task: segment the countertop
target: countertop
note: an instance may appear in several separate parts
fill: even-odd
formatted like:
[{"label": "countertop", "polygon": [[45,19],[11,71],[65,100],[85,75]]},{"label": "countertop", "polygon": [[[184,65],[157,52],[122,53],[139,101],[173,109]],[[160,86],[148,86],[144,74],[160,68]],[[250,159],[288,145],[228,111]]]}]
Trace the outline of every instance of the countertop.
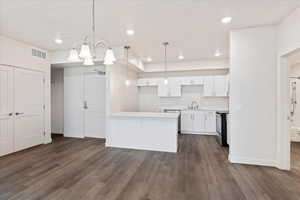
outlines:
[{"label": "countertop", "polygon": [[229,110],[219,110],[213,109],[215,110],[211,109],[205,109],[191,110],[185,109],[181,111],[184,112],[195,112],[199,111],[199,112],[203,111],[214,112],[225,113],[229,113]]},{"label": "countertop", "polygon": [[117,113],[113,113],[109,116],[112,117],[129,117],[146,118],[177,118],[179,117],[179,113],[172,113],[154,112],[119,112]]}]

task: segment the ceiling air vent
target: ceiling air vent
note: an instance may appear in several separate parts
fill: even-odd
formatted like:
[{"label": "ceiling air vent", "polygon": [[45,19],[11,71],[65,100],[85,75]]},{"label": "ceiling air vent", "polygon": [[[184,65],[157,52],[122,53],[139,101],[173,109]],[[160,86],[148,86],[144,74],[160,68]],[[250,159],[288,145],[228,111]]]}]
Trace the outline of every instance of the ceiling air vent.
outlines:
[{"label": "ceiling air vent", "polygon": [[42,52],[42,51],[36,49],[32,49],[32,56],[37,57],[44,59],[46,59],[46,55],[47,57],[46,52]]}]

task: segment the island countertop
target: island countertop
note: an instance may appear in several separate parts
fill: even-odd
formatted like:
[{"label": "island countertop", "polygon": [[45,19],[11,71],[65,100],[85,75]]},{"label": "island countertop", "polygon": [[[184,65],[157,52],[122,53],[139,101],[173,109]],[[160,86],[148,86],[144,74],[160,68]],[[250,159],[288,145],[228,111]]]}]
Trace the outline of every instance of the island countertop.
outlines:
[{"label": "island countertop", "polygon": [[129,117],[146,118],[177,118],[179,117],[179,113],[173,113],[155,112],[116,112],[118,113],[114,113],[110,114],[110,117]]}]

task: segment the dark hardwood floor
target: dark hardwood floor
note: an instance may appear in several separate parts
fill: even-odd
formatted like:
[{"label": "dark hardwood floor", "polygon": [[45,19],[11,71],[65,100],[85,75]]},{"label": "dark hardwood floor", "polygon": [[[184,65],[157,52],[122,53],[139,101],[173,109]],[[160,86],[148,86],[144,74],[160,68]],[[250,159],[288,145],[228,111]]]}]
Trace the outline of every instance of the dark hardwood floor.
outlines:
[{"label": "dark hardwood floor", "polygon": [[300,144],[293,145],[293,158],[298,158],[299,162],[293,162],[293,169],[289,172],[278,170],[274,168],[231,164],[227,160],[227,150],[219,146],[213,137],[207,136],[184,135],[179,138],[180,150],[179,154],[105,148],[103,140],[91,139],[75,139],[59,137],[55,137],[53,144],[43,145],[7,156],[0,158],[0,199],[19,199],[26,200],[37,199],[74,200],[78,199],[91,200],[204,200],[241,200],[245,199],[254,200],[292,200],[300,199]]}]

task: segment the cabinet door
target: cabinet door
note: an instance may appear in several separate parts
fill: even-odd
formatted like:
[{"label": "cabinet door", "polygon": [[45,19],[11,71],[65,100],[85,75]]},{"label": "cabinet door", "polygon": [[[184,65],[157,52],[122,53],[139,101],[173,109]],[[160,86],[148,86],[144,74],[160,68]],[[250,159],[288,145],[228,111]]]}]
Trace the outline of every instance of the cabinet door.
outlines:
[{"label": "cabinet door", "polygon": [[147,80],[145,79],[138,79],[137,83],[137,87],[138,86],[142,87],[147,85]]},{"label": "cabinet door", "polygon": [[180,97],[181,95],[181,83],[179,79],[171,79],[169,80],[168,89],[168,95],[172,97]]},{"label": "cabinet door", "polygon": [[215,76],[214,78],[215,92],[216,96],[223,97],[229,96],[228,95],[228,86],[227,77],[225,76]]},{"label": "cabinet door", "polygon": [[158,89],[158,96],[161,97],[168,97],[170,95],[169,92],[168,85],[164,84],[164,82],[162,79],[160,82],[159,80]]},{"label": "cabinet door", "polygon": [[206,76],[208,77],[204,77],[204,87],[203,96],[207,97],[214,96],[215,96],[214,85],[214,77],[210,76]]},{"label": "cabinet door", "polygon": [[14,137],[13,130],[13,115],[12,117],[13,109],[13,69],[9,67],[1,66],[0,67],[0,156],[1,156],[14,152],[14,145],[13,141]]},{"label": "cabinet door", "polygon": [[182,133],[186,132],[191,133],[189,132],[193,132],[193,121],[192,114],[193,116],[192,112],[182,112],[181,115],[181,131]]},{"label": "cabinet door", "polygon": [[199,133],[205,132],[205,113],[200,111],[196,111],[198,112],[194,112],[193,120],[194,126],[194,132]]},{"label": "cabinet door", "polygon": [[215,133],[216,131],[216,113],[214,112],[206,112],[205,115],[205,132],[211,133]]}]

